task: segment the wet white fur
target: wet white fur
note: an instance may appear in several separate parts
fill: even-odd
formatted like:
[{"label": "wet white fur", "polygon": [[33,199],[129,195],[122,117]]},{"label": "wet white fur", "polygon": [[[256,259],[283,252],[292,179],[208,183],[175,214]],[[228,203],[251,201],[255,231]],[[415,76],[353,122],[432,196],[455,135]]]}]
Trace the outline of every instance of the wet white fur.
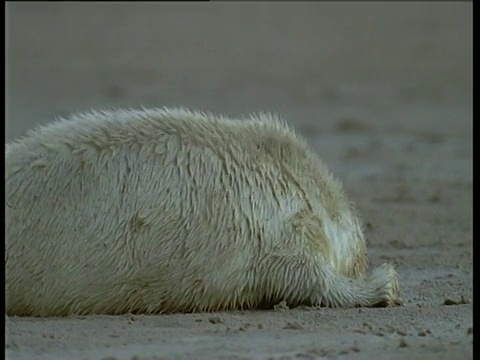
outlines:
[{"label": "wet white fur", "polygon": [[38,129],[6,147],[6,307],[8,315],[61,316],[76,314],[103,314],[208,311],[241,307],[248,308],[285,301],[290,305],[304,304],[343,307],[399,304],[398,276],[392,265],[384,264],[365,277],[366,247],[360,223],[341,186],[307,144],[282,121],[270,115],[260,115],[238,120],[178,109],[95,111],[79,114]]}]

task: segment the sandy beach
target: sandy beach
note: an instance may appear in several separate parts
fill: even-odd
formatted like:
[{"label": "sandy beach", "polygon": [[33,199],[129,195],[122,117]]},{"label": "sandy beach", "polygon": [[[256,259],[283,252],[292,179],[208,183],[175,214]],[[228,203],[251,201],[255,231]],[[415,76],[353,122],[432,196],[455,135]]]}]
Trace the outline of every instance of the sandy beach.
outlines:
[{"label": "sandy beach", "polygon": [[369,262],[372,267],[387,261],[395,263],[400,276],[404,307],[350,309],[302,308],[191,314],[100,316],[60,318],[6,317],[6,359],[360,359],[473,359],[472,266],[473,220],[473,90],[472,2],[334,3],[313,2],[241,3],[6,3],[6,141],[10,141],[39,124],[44,124],[59,116],[94,108],[179,106],[229,115],[233,117],[263,111],[278,113],[304,135],[343,185],[364,220],[369,247]]}]

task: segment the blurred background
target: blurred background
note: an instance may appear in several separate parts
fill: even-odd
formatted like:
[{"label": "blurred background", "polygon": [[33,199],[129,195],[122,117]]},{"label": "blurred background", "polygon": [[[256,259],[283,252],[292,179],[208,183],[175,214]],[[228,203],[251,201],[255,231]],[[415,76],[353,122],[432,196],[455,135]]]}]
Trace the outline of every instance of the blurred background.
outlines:
[{"label": "blurred background", "polygon": [[235,116],[261,110],[280,113],[308,136],[331,129],[340,121],[355,119],[376,129],[418,129],[433,127],[438,131],[457,135],[471,131],[472,84],[472,2],[330,3],[326,2],[212,3],[105,3],[48,3],[8,2],[6,6],[6,135],[8,140],[23,134],[37,123],[44,123],[58,116],[92,108],[152,106],[182,106]]},{"label": "blurred background", "polygon": [[[8,142],[35,126],[69,114],[94,108],[178,106],[240,117],[259,110],[279,113],[305,136],[320,155],[343,180],[350,191],[369,197],[358,185],[361,177],[369,187],[377,177],[381,187],[403,178],[408,170],[418,178],[420,173],[427,183],[432,177],[455,179],[471,175],[473,86],[472,2],[337,2],[225,2],[219,3],[151,2],[147,3],[109,2],[46,3],[10,2],[6,5],[6,136]],[[390,175],[393,179],[378,178]]]}]

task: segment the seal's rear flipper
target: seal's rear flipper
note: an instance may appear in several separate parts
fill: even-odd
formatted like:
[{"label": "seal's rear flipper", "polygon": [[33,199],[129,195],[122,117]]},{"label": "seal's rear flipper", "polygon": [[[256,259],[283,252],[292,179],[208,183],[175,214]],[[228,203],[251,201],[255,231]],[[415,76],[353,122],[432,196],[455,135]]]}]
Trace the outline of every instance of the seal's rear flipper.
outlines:
[{"label": "seal's rear flipper", "polygon": [[359,279],[355,279],[349,278],[338,273],[329,266],[322,268],[322,278],[317,289],[312,294],[312,304],[317,305],[331,307],[369,307],[390,306],[403,305],[399,295],[399,283],[398,274],[392,265],[388,264],[383,264],[372,272],[371,276],[367,278],[363,277]]}]

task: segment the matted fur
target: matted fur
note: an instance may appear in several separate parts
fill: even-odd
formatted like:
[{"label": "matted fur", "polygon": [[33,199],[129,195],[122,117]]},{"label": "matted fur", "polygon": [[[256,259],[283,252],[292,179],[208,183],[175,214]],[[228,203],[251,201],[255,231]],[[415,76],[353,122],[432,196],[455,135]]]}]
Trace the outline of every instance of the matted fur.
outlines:
[{"label": "matted fur", "polygon": [[80,314],[156,313],[206,311],[243,307],[251,308],[284,300],[291,306],[301,304],[343,307],[399,304],[398,276],[392,265],[384,264],[365,277],[366,247],[360,223],[341,186],[307,144],[282,121],[272,116],[263,114],[240,120],[178,109],[91,111],[39,128],[6,147],[6,309],[8,315],[59,316]]}]

